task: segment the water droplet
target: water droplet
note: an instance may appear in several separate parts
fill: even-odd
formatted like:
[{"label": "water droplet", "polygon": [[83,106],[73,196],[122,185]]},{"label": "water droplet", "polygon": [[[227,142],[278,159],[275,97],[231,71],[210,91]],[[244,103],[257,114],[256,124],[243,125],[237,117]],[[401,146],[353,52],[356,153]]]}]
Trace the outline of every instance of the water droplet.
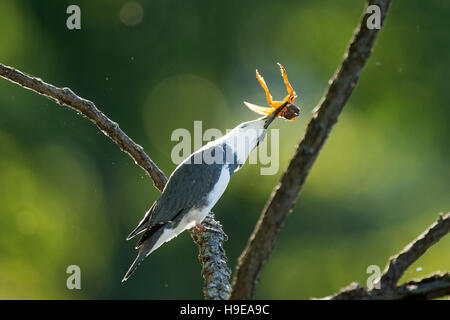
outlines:
[{"label": "water droplet", "polygon": [[129,2],[125,3],[120,10],[119,15],[121,22],[127,26],[131,26],[129,27],[135,26],[141,22],[143,18],[144,12],[143,8],[142,7],[139,3],[132,1]]}]

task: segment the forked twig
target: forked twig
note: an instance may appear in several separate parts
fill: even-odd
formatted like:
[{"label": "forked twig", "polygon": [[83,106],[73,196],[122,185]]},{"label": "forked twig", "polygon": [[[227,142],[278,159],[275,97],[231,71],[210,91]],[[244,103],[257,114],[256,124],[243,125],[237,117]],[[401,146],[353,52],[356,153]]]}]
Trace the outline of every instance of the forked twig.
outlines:
[{"label": "forked twig", "polygon": [[356,300],[379,299],[399,300],[400,299],[431,299],[450,295],[450,272],[437,272],[427,277],[416,280],[412,280],[397,287],[397,282],[409,266],[417,260],[433,245],[450,232],[450,212],[445,215],[440,215],[437,221],[433,224],[423,233],[415,239],[396,255],[391,257],[380,279],[380,285],[378,290],[376,285],[370,290],[365,289],[357,283],[353,283],[337,293],[322,299],[335,300]]}]

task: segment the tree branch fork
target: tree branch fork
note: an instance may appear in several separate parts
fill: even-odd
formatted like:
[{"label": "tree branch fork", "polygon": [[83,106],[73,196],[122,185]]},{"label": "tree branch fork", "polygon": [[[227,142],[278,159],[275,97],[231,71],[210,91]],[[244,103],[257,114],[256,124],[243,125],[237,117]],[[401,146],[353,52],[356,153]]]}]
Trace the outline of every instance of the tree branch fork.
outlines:
[{"label": "tree branch fork", "polygon": [[367,290],[357,283],[353,283],[342,289],[337,293],[324,298],[326,300],[378,300],[431,299],[450,295],[450,274],[448,271],[442,272],[436,272],[424,278],[409,281],[399,286],[397,285],[404,272],[430,248],[446,235],[450,232],[450,212],[444,215],[442,213],[437,220],[431,226],[415,239],[406,246],[397,254],[390,258],[379,280],[375,282],[372,289]]},{"label": "tree branch fork", "polygon": [[[423,298],[428,299],[450,295],[450,272],[436,273],[422,279],[410,281],[400,286],[396,286],[398,281],[406,269],[428,249],[448,233],[450,226],[450,212],[445,215],[441,215],[437,221],[399,253],[391,258],[380,279],[381,289],[366,290],[357,283],[353,283],[335,294],[324,298],[336,300],[343,299],[400,299]],[[153,180],[156,188],[162,190],[167,180],[162,172],[145,152],[143,148],[137,144],[122,131],[117,123],[107,117],[90,101],[79,97],[68,88],[58,88],[23,73],[13,68],[0,64],[0,76],[33,91],[46,96],[81,113],[98,126],[101,131],[109,137],[143,169]],[[192,237],[199,247],[199,260],[202,266],[202,275],[205,280],[204,294],[207,299],[227,299],[231,290],[231,286],[229,282],[231,271],[227,265],[227,260],[223,244],[227,239],[220,223],[216,221],[212,212],[204,221],[208,228],[219,230],[219,232],[200,232],[194,228],[190,230]]]}]

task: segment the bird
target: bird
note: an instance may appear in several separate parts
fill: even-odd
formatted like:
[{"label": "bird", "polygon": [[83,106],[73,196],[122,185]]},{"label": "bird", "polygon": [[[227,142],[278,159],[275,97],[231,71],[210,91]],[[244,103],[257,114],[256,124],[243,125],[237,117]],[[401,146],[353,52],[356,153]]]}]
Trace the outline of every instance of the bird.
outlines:
[{"label": "bird", "polygon": [[[293,104],[295,97],[295,93],[290,86],[282,68],[282,74],[288,87],[289,96],[281,102],[273,102],[264,81],[263,87],[266,92],[270,108],[262,108],[255,112],[267,114],[258,119],[241,123],[225,135],[207,144],[189,156],[177,166],[170,176],[160,196],[152,205],[138,225],[125,239],[129,240],[144,232],[136,246],[139,250],[136,258],[121,281],[126,281],[134,272],[146,257],[166,242],[170,241],[185,230],[195,227],[204,232],[207,228],[201,225],[202,222],[220,198],[226,189],[233,174],[241,168],[246,161],[251,151],[256,148],[265,137],[269,126],[276,117],[285,114],[298,116],[299,108]],[[262,85],[263,80],[257,71],[257,77]]]}]

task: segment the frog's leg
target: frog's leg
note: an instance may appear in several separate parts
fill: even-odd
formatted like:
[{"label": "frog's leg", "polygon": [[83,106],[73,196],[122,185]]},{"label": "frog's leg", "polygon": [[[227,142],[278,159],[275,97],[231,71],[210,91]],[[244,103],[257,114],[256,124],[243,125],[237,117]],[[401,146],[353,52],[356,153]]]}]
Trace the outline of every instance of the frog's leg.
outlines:
[{"label": "frog's leg", "polygon": [[265,92],[267,101],[270,106],[274,107],[272,97],[268,88],[263,77],[259,74],[258,70],[256,70],[256,77],[259,82],[264,90]]},{"label": "frog's leg", "polygon": [[288,92],[288,96],[282,101],[285,102],[293,103],[296,97],[297,97],[295,92],[288,80],[287,74],[283,66],[279,63],[277,63],[280,68],[281,74],[282,76]]}]

